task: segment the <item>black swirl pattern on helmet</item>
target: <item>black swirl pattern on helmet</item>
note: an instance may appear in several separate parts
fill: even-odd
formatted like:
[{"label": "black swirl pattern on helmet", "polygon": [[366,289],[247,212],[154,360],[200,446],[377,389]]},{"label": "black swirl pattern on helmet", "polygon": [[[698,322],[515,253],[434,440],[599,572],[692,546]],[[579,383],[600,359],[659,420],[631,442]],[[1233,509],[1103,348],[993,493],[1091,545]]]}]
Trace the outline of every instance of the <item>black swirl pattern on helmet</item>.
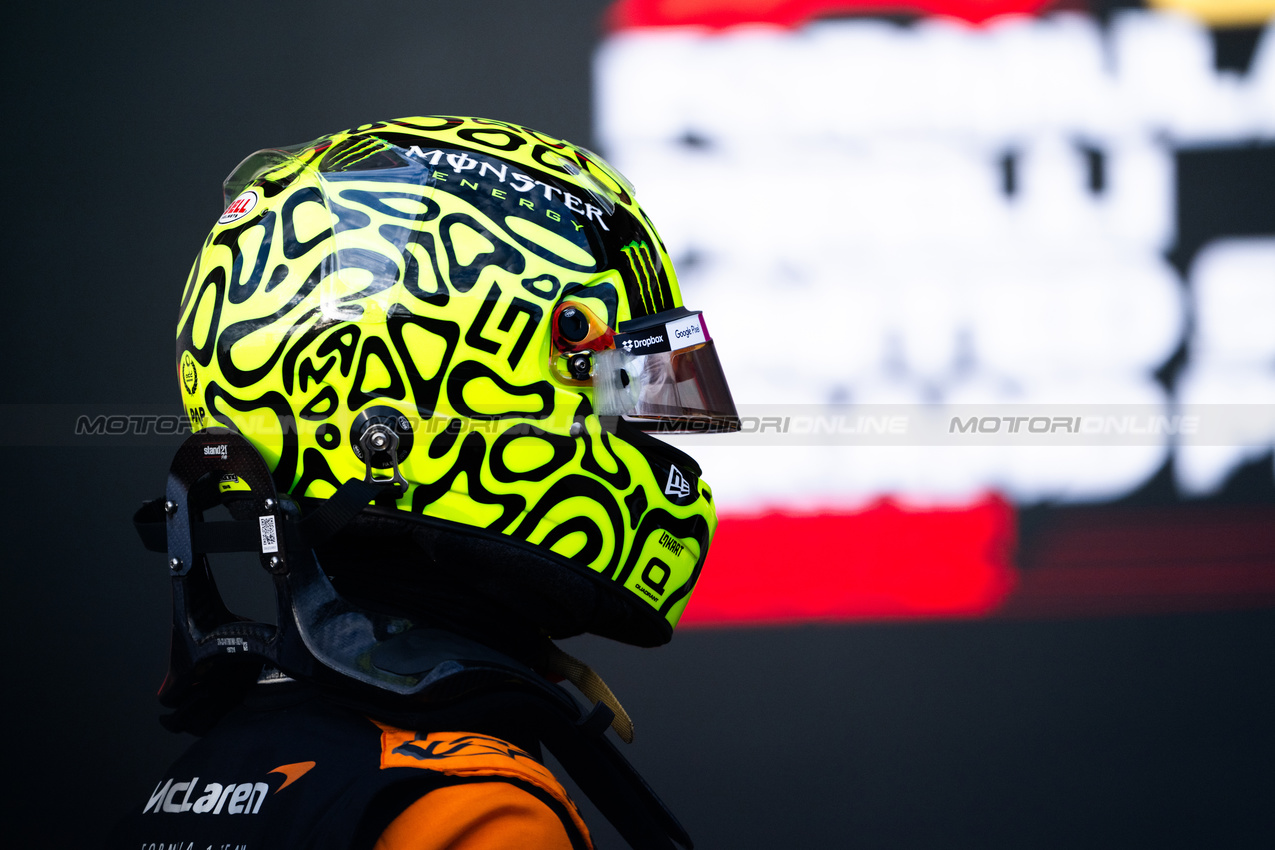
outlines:
[{"label": "black swirl pattern on helmet", "polygon": [[[382,191],[374,191],[363,189],[347,188],[339,191],[339,197],[350,202],[360,203],[384,215],[416,222],[428,222],[439,216],[440,208],[438,204],[418,193]],[[394,199],[405,200],[421,204],[425,210],[417,213],[404,211],[385,202]]]},{"label": "black swirl pattern on helmet", "polygon": [[545,146],[557,150],[565,150],[570,147],[569,143],[551,136],[529,127],[522,127],[519,129],[527,135],[543,144]]},{"label": "black swirl pattern on helmet", "polygon": [[[283,359],[281,369],[281,378],[285,394],[291,395],[295,384],[301,393],[308,392],[310,381],[322,382],[334,363],[328,357],[332,352],[333,340],[344,334],[352,333],[356,339],[359,332],[356,325],[336,325],[337,330],[316,354],[320,361],[320,365],[316,367],[310,358],[300,358],[314,341],[333,329],[333,325],[320,322],[309,327],[298,336],[288,349]],[[345,357],[353,362],[353,346]],[[342,373],[348,375],[349,370],[348,366]]]},{"label": "black swirl pattern on helmet", "polygon": [[[520,481],[542,481],[562,468],[574,457],[576,448],[574,439],[568,436],[554,434],[534,428],[509,430],[498,435],[492,446],[489,459],[492,476],[495,480],[505,483],[512,483]],[[522,472],[516,472],[509,468],[504,457],[505,451],[518,439],[536,439],[548,444],[551,449],[551,456],[543,464]]]},{"label": "black swirl pattern on helmet", "polygon": [[591,568],[607,578],[613,578],[620,561],[620,556],[624,549],[625,531],[623,514],[614,496],[599,480],[583,475],[568,475],[555,482],[525,515],[520,523],[509,533],[515,538],[527,540],[542,520],[558,505],[571,499],[582,498],[594,501],[604,510],[610,523],[609,536],[606,529],[600,528],[593,519],[583,516],[577,518],[579,522],[586,523],[593,528],[599,537],[612,541],[610,555],[604,564],[599,565],[597,558],[589,562]]},{"label": "black swirl pattern on helmet", "polygon": [[[584,447],[584,453],[581,462],[582,469],[605,481],[617,490],[622,492],[628,489],[632,481],[628,467],[611,446],[611,436],[603,430],[596,440],[586,431],[580,438]],[[605,450],[605,454],[614,466],[614,471],[608,469],[598,459],[595,446]]]},{"label": "black swirl pattern on helmet", "polygon": [[315,203],[325,210],[325,215],[328,210],[322,194],[316,188],[306,187],[295,192],[285,200],[281,209],[283,245],[282,245],[284,256],[290,260],[297,260],[313,249],[321,245],[333,235],[333,229],[328,227],[304,242],[298,241],[296,236],[295,215],[297,208],[303,203]]},{"label": "black swirl pattern on helmet", "polygon": [[[212,362],[219,338],[218,334],[226,285],[226,275],[223,267],[216,267],[210,271],[198,287],[188,314],[187,320],[178,328],[178,351],[189,351],[200,365],[206,367]],[[194,329],[200,315],[201,306],[211,289],[213,299],[212,312],[206,338],[202,344],[197,344],[194,339]]]},{"label": "black swirl pattern on helmet", "polygon": [[304,405],[299,414],[301,418],[310,421],[324,421],[339,410],[340,400],[336,391],[331,385],[324,385],[316,396]]},{"label": "black swirl pattern on helmet", "polygon": [[342,483],[331,469],[323,452],[315,448],[307,448],[302,454],[301,475],[295,486],[295,492],[304,494],[316,482],[322,481],[337,489]]},{"label": "black swirl pattern on helmet", "polygon": [[462,426],[461,420],[454,418],[450,418],[446,427],[441,430],[430,443],[427,454],[431,459],[436,460],[440,459],[450,452],[461,432]]},{"label": "black swirl pattern on helmet", "polygon": [[425,513],[427,507],[452,489],[457,478],[464,473],[469,498],[480,504],[499,506],[502,510],[501,516],[487,526],[490,530],[501,531],[526,510],[526,500],[517,494],[501,494],[490,491],[482,484],[483,472],[486,465],[487,448],[483,436],[471,431],[462,442],[455,462],[445,474],[435,481],[418,483],[412,492],[411,509],[414,513]]},{"label": "black swirl pattern on helmet", "polygon": [[568,169],[560,163],[563,157],[559,152],[564,146],[560,142],[552,146],[541,143],[534,146],[531,153],[531,157],[537,164],[546,169],[561,174],[569,174]]},{"label": "black swirl pattern on helmet", "polygon": [[[247,219],[237,227],[229,228],[214,239],[214,244],[227,247],[231,253],[231,262],[227,297],[230,304],[239,304],[248,300],[256,291],[264,277],[273,241],[277,216],[271,209],[257,216]],[[242,244],[244,234],[254,228],[261,228],[263,232],[262,241],[256,252],[252,269],[245,279],[243,273],[244,259]],[[280,264],[275,270],[275,276],[281,270],[286,273],[286,265]]]},{"label": "black swirl pattern on helmet", "polygon": [[625,497],[625,503],[629,510],[629,520],[631,529],[636,530],[641,516],[646,510],[648,503],[643,486],[638,486],[629,495]]},{"label": "black swirl pattern on helmet", "polygon": [[[439,266],[433,237],[430,233],[390,224],[383,224],[377,232],[391,245],[400,246],[403,265],[403,286],[412,296],[434,307],[445,307],[450,297]],[[410,249],[412,245],[419,245],[429,259],[434,289],[426,292],[421,286],[421,267],[416,252]]]},{"label": "black swirl pattern on helmet", "polygon": [[[542,380],[523,386],[507,382],[486,365],[474,360],[465,360],[453,368],[447,379],[447,398],[454,410],[462,416],[482,420],[492,420],[516,418],[540,419],[549,416],[553,409],[553,386],[547,381]],[[534,396],[540,400],[539,410],[503,410],[499,412],[484,412],[471,407],[464,397],[465,388],[471,382],[482,379],[490,380],[499,390],[512,396],[521,397]]]},{"label": "black swirl pattern on helmet", "polygon": [[[431,414],[436,408],[441,389],[460,339],[460,328],[458,323],[446,320],[424,316],[391,316],[387,321],[387,328],[396,352],[404,366],[410,388],[418,411]],[[426,376],[421,373],[405,336],[407,327],[418,327],[441,338],[444,342],[445,350],[438,362],[438,368],[433,376]]]},{"label": "black swirl pattern on helmet", "polygon": [[264,288],[264,292],[269,293],[279,286],[288,277],[288,267],[281,263],[274,268],[269,279]]},{"label": "black swirl pattern on helmet", "polygon": [[[517,150],[528,142],[520,133],[501,127],[482,127],[480,128],[466,129],[458,131],[456,135],[465,140],[492,150],[511,152]],[[493,140],[492,136],[500,138],[500,142]]]},{"label": "black swirl pattern on helmet", "polygon": [[261,190],[264,198],[270,199],[276,196],[286,189],[296,178],[301,171],[295,170],[290,173],[276,173],[260,179],[257,183]]},{"label": "black swirl pattern on helmet", "polygon": [[342,248],[335,253],[334,257],[336,266],[342,276],[342,281],[346,280],[346,273],[355,270],[367,271],[371,277],[366,286],[359,290],[342,294],[339,298],[331,299],[335,303],[349,306],[341,308],[343,312],[349,310],[353,314],[362,315],[362,308],[356,303],[385,291],[396,285],[398,274],[398,266],[394,259],[372,250],[364,248]]},{"label": "black swirl pattern on helmet", "polygon": [[[242,388],[251,386],[259,382],[272,372],[284,353],[289,340],[300,330],[302,324],[319,313],[319,308],[314,308],[305,312],[283,333],[283,337],[271,355],[260,365],[251,369],[241,369],[234,364],[232,351],[235,344],[250,334],[281,318],[303,299],[304,295],[299,293],[275,313],[260,319],[247,319],[228,326],[216,337],[216,353],[218,367],[230,385]],[[307,288],[314,288],[312,283]]]},{"label": "black swirl pattern on helmet", "polygon": [[606,538],[594,521],[587,517],[579,516],[566,520],[550,531],[539,544],[546,548],[551,548],[561,540],[575,533],[583,533],[586,539],[585,544],[569,557],[581,562],[590,564],[597,560],[604,550],[606,543]]},{"label": "black swirl pattern on helmet", "polygon": [[[576,159],[584,171],[604,184],[612,182],[604,174],[599,166],[587,155],[583,152],[577,150]],[[611,188],[621,203],[625,205],[633,204],[634,200],[626,188],[621,184],[615,184]]]},{"label": "black swirl pattern on helmet", "polygon": [[[315,429],[315,438],[320,447],[329,451],[337,448],[341,443],[342,438],[340,433],[340,429],[330,422],[324,422]],[[334,390],[332,396],[337,396]],[[303,490],[298,490],[298,492],[306,492]]]},{"label": "black swirl pattern on helmet", "polygon": [[[191,299],[196,291],[196,283],[201,280],[200,275],[203,263],[203,252],[202,249],[192,266],[183,289],[178,313],[179,317],[185,315]],[[213,234],[210,234],[204,245],[204,251],[212,242]]]},{"label": "black swirl pattern on helmet", "polygon": [[[561,285],[557,277],[550,274],[543,274],[534,278],[525,278],[520,282],[525,290],[541,298],[548,300],[553,300]],[[541,289],[542,284],[547,289]]]},{"label": "black swirl pattern on helmet", "polygon": [[[687,524],[691,529],[691,533],[700,541],[700,555],[688,579],[669,594],[660,606],[659,611],[661,615],[666,615],[683,599],[689,595],[696,585],[706,561],[711,534],[703,517],[697,516]],[[680,535],[676,529],[670,529],[670,533]]]},{"label": "black swirl pattern on helmet", "polygon": [[[392,355],[384,340],[376,336],[367,336],[360,349],[358,368],[347,398],[347,409],[358,410],[368,403],[380,399],[392,399],[401,400],[406,397],[406,385],[397,368]],[[364,388],[370,361],[374,357],[381,365],[383,370],[389,377],[389,384],[383,387]]]},{"label": "black swirl pattern on helmet", "polygon": [[[449,265],[449,284],[461,293],[467,293],[477,282],[484,269],[494,265],[511,274],[521,274],[525,269],[525,259],[519,251],[471,216],[463,213],[450,213],[440,220],[440,232]],[[452,231],[456,226],[465,226],[477,232],[492,244],[493,250],[478,254],[470,263],[460,263],[455,253]]]},{"label": "black swirl pattern on helmet", "polygon": [[368,214],[354,208],[337,203],[335,199],[327,197],[327,206],[334,218],[332,229],[332,233],[336,234],[348,231],[356,231],[366,229],[371,223],[371,218]]},{"label": "black swirl pattern on helmet", "polygon": [[316,328],[320,331],[329,330],[333,332],[316,348],[316,355],[322,358],[334,353],[338,356],[340,373],[344,376],[348,376],[356,360],[358,344],[362,334],[360,329],[357,325],[340,323],[323,328]]},{"label": "black swirl pattern on helmet", "polygon": [[360,126],[353,132],[357,134],[373,134],[402,146],[408,146],[420,143],[420,136],[415,133],[406,133],[380,132],[393,128],[402,128],[412,131],[438,132],[461,126],[466,122],[462,118],[438,116],[430,116],[431,124],[419,119],[411,121],[399,120],[376,122]]},{"label": "black swirl pattern on helmet", "polygon": [[[504,221],[505,216],[500,216],[495,218],[500,223],[507,236],[530,254],[553,263],[564,268],[583,273],[590,274],[599,270],[600,265],[596,260],[588,263],[580,263],[567,258],[511,229]],[[589,252],[595,257],[600,255],[594,252]],[[586,231],[586,240],[590,233]]]}]

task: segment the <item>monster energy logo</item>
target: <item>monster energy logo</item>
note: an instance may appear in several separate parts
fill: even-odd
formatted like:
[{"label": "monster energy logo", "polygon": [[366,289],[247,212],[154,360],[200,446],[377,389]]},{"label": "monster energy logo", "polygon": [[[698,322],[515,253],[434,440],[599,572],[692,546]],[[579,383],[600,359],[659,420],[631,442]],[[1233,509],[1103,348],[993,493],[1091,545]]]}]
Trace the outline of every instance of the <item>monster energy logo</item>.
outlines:
[{"label": "monster energy logo", "polygon": [[631,308],[639,303],[643,306],[642,315],[648,315],[672,308],[674,304],[667,277],[662,274],[662,266],[658,263],[656,254],[646,241],[639,242],[635,240],[622,248],[629,264],[629,274],[625,275],[625,279]]},{"label": "monster energy logo", "polygon": [[330,149],[324,158],[321,169],[326,172],[341,172],[349,170],[356,170],[356,166],[386,150],[387,145],[379,139],[373,138],[349,140]]}]

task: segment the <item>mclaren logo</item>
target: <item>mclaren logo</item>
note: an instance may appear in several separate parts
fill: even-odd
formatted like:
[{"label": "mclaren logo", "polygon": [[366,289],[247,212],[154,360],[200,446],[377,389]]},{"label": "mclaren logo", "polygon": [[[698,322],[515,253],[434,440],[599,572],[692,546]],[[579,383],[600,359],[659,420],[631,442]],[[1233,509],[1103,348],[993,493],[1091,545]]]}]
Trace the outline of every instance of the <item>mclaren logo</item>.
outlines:
[{"label": "mclaren logo", "polygon": [[271,774],[280,774],[285,780],[272,792],[270,785],[262,781],[223,784],[211,781],[200,784],[200,776],[186,781],[167,780],[158,785],[145,806],[144,812],[177,814],[187,812],[198,814],[231,815],[259,813],[267,796],[287,788],[315,766],[314,761],[283,765],[267,772]]}]

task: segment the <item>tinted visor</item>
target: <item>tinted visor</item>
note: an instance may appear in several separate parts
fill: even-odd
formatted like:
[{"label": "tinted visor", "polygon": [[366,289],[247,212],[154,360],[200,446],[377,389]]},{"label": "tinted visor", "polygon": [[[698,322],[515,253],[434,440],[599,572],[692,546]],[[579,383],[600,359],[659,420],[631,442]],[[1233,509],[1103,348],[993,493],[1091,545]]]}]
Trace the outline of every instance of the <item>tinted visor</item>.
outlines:
[{"label": "tinted visor", "polygon": [[700,433],[738,430],[741,424],[719,360],[701,313],[678,308],[631,322],[622,323],[613,348],[598,353],[594,381],[594,404],[600,416],[619,416],[645,431]]}]

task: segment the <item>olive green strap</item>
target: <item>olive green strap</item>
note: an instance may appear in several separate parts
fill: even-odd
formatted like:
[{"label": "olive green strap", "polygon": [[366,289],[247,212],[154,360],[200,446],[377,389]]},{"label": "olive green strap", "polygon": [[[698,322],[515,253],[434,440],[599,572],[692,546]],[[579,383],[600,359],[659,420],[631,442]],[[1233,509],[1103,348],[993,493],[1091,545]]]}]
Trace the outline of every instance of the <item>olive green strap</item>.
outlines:
[{"label": "olive green strap", "polygon": [[565,652],[555,645],[551,644],[547,660],[547,671],[560,675],[575,686],[585,698],[592,703],[601,702],[613,712],[614,716],[611,722],[611,726],[625,743],[632,743],[634,736],[633,722],[614,694],[598,674],[585,663]]}]

